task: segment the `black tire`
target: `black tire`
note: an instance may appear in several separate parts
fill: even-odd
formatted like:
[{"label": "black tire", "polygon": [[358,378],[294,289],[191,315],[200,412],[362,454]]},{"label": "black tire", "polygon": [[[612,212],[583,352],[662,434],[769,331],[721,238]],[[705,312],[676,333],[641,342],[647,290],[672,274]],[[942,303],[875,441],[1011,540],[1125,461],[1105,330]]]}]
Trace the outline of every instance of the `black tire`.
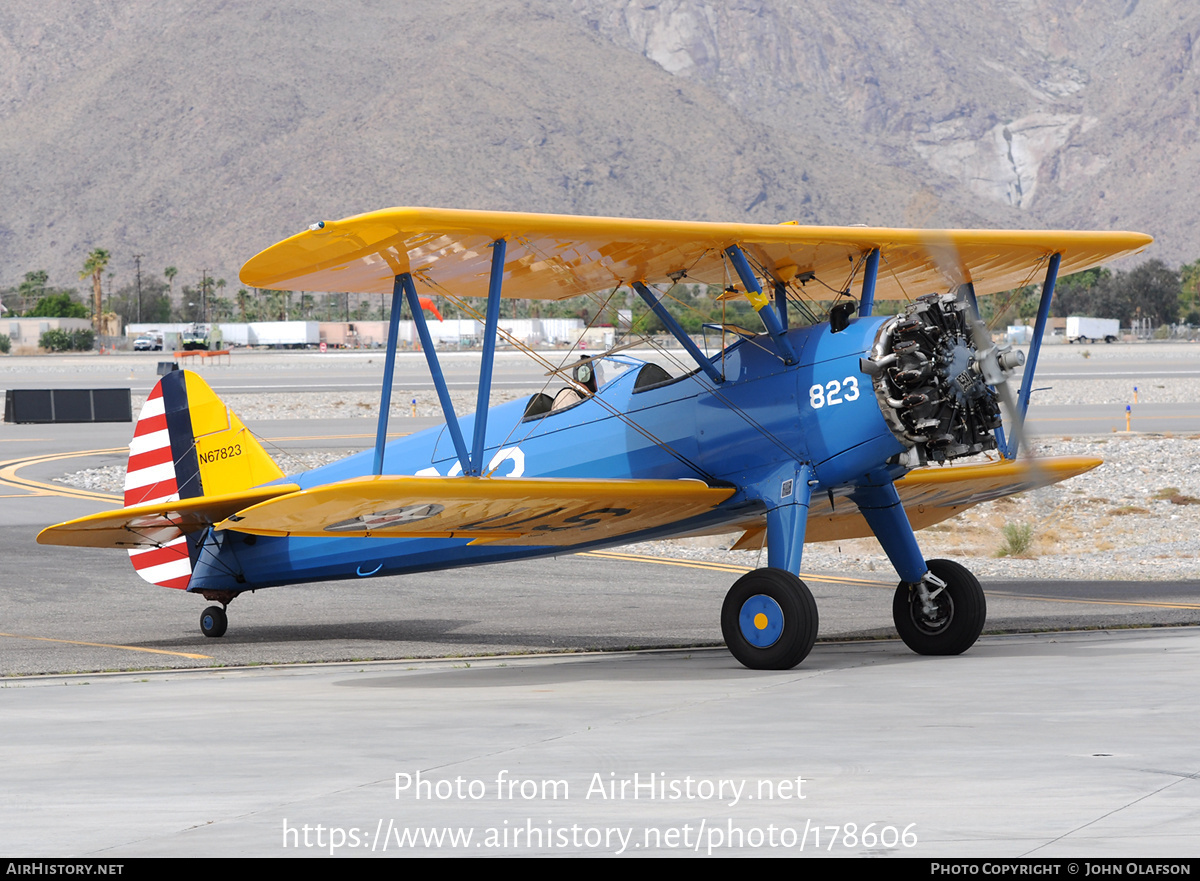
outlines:
[{"label": "black tire", "polygon": [[[763,568],[746,574],[731,587],[723,603],[721,622],[723,636],[732,655],[742,664],[750,669],[783,670],[794,668],[809,654],[815,642],[818,629],[818,615],[816,603],[809,589],[796,575],[781,569]],[[752,617],[743,628],[743,613]]]},{"label": "black tire", "polygon": [[946,588],[933,599],[938,611],[936,618],[931,621],[925,615],[916,589],[903,581],[894,594],[893,611],[895,626],[905,644],[916,653],[926,655],[958,655],[969,649],[978,640],[986,621],[986,599],[980,583],[970,571],[955,562],[944,560],[930,560],[927,564],[931,573],[946,583]]},{"label": "black tire", "polygon": [[227,630],[228,622],[226,613],[221,607],[211,606],[205,609],[201,616],[201,631],[205,636],[214,638],[223,636]]}]

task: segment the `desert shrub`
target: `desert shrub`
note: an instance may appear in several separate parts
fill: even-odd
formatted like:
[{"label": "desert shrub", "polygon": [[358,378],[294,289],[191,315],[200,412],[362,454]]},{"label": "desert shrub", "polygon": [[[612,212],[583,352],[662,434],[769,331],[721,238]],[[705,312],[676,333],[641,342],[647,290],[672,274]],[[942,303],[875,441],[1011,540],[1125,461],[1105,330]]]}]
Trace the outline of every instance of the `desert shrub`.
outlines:
[{"label": "desert shrub", "polygon": [[86,351],[92,349],[95,341],[94,332],[89,329],[66,331],[59,329],[51,329],[42,333],[39,339],[39,346],[47,351],[54,352],[77,351]]},{"label": "desert shrub", "polygon": [[1028,523],[1010,523],[1003,526],[1001,530],[1004,537],[1004,542],[996,555],[1000,557],[1011,556],[1020,556],[1025,554],[1030,550],[1033,540],[1033,525]]}]

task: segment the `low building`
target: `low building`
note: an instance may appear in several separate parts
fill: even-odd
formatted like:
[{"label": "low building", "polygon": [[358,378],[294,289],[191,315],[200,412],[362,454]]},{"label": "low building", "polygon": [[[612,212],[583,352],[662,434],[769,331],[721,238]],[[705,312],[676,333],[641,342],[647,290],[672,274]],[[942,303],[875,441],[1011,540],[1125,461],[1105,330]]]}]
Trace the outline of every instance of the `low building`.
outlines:
[{"label": "low building", "polygon": [[0,320],[0,332],[5,333],[10,340],[12,354],[37,354],[41,334],[51,330],[75,331],[92,329],[91,320],[82,318],[46,317],[37,317],[15,318],[6,317]]}]

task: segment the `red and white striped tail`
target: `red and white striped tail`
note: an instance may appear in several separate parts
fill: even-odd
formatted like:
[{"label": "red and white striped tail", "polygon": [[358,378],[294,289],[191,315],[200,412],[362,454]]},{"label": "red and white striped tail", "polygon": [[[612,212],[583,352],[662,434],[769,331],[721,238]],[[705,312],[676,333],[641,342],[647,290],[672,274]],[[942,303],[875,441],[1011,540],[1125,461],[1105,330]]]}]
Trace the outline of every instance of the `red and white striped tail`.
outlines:
[{"label": "red and white striped tail", "polygon": [[[130,454],[124,488],[124,502],[126,507],[137,505],[179,500],[179,492],[161,382],[154,387],[142,408],[130,446]],[[192,574],[192,564],[186,535],[180,533],[178,537],[158,547],[128,551],[132,564],[140,577],[152,584],[186,590]]]},{"label": "red and white striped tail", "polygon": [[179,499],[170,436],[167,423],[161,383],[157,383],[144,404],[130,446],[130,455],[124,487],[124,503],[126,507],[163,501],[174,501]]},{"label": "red and white striped tail", "polygon": [[169,588],[187,589],[192,575],[192,566],[187,538],[182,533],[179,537],[158,547],[128,551],[132,564],[140,577],[150,583]]}]

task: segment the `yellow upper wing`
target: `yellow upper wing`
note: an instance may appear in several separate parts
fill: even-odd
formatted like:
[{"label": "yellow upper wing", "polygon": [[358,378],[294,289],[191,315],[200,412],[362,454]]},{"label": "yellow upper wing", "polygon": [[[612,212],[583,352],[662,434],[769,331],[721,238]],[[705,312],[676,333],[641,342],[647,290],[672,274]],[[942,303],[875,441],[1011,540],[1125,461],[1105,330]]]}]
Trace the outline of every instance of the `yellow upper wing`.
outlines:
[{"label": "yellow upper wing", "polygon": [[493,240],[507,240],[503,295],[510,298],[561,299],[635,282],[665,283],[683,271],[687,280],[724,285],[733,278],[722,256],[726,246],[740,245],[763,277],[785,282],[809,272],[835,289],[843,287],[858,259],[876,247],[882,251],[876,298],[902,300],[972,281],[979,295],[1007,290],[1032,281],[1050,254],[1062,253],[1059,275],[1068,275],[1144,249],[1153,238],[1136,232],[929,230],[689,222],[420,208],[391,208],[330,222],[292,237],[256,255],[242,268],[241,281],[255,287],[318,291],[390,293],[395,275],[409,271],[431,291],[469,297],[486,296]]}]

